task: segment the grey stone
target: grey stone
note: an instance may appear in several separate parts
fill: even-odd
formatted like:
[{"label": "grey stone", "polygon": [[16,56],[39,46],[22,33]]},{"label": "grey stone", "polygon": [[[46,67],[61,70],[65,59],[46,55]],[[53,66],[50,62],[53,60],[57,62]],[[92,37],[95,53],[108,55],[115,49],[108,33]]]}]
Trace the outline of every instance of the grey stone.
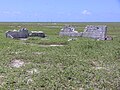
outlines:
[{"label": "grey stone", "polygon": [[92,25],[87,25],[84,30],[82,37],[95,38],[93,39],[105,40],[107,33],[107,26],[105,25],[100,25],[96,26]]},{"label": "grey stone", "polygon": [[79,32],[75,31],[75,28],[70,26],[65,26],[64,29],[63,27],[59,33],[60,36],[73,36],[86,37],[95,39],[100,40],[112,40],[112,39],[110,36],[108,39],[107,34],[107,26],[105,25],[96,25],[98,26],[92,25],[87,25],[84,30],[84,32]]},{"label": "grey stone", "polygon": [[37,37],[35,36],[40,37],[44,37],[42,38],[46,37],[43,31],[30,31],[32,32],[28,35],[31,37]]},{"label": "grey stone", "polygon": [[34,37],[38,36],[36,37],[45,37],[45,36],[44,32],[40,31],[31,31],[31,32],[26,29],[27,28],[23,28],[19,30],[8,31],[5,33],[7,38],[19,39],[23,38]]},{"label": "grey stone", "polygon": [[23,28],[19,30],[7,31],[6,33],[6,37],[18,39],[19,38],[27,38],[29,35],[29,33],[27,29],[25,28]]},{"label": "grey stone", "polygon": [[78,39],[76,38],[72,38],[68,39],[68,41],[74,41]]},{"label": "grey stone", "polygon": [[81,36],[82,35],[81,31],[79,34],[78,31],[75,30],[75,28],[69,25],[70,26],[67,26],[63,27],[59,33],[60,36]]}]

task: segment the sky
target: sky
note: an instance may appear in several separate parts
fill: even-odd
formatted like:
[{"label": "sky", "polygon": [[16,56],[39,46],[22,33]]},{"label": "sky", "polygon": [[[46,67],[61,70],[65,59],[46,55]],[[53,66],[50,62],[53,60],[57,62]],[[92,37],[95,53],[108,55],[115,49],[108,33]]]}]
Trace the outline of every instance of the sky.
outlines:
[{"label": "sky", "polygon": [[0,22],[120,22],[120,0],[0,0]]}]

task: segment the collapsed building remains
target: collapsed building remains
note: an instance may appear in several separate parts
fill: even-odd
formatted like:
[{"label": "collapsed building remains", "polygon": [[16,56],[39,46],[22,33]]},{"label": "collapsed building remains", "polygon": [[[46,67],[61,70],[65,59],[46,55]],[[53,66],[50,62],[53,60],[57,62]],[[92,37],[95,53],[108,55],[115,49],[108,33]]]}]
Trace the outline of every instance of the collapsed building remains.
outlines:
[{"label": "collapsed building remains", "polygon": [[84,32],[81,32],[75,31],[75,28],[71,26],[65,26],[64,29],[63,27],[59,33],[60,36],[75,36],[86,37],[100,40],[111,40],[112,38],[107,36],[107,26],[105,25],[96,25],[98,26],[92,25],[87,25],[84,30]]},{"label": "collapsed building remains", "polygon": [[34,37],[38,36],[36,37],[45,37],[45,36],[44,32],[40,31],[30,31],[25,28],[21,28],[23,29],[17,30],[8,31],[5,33],[7,38],[12,38],[16,39],[23,38]]}]

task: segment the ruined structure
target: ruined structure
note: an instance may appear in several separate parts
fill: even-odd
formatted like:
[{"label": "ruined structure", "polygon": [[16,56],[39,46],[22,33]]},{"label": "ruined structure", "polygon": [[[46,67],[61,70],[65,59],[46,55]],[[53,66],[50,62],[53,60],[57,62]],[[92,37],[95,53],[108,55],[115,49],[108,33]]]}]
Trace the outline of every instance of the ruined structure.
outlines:
[{"label": "ruined structure", "polygon": [[83,33],[78,33],[78,31],[76,31],[74,27],[70,26],[67,26],[63,27],[59,33],[60,36],[81,36],[82,34]]},{"label": "ruined structure", "polygon": [[11,38],[17,38],[15,39],[22,38],[27,38],[29,35],[29,33],[27,29],[25,28],[23,28],[19,30],[7,31],[6,33],[6,37]]},{"label": "ruined structure", "polygon": [[5,33],[7,38],[19,39],[22,38],[34,37],[38,36],[36,37],[45,37],[45,34],[41,31],[30,31],[25,28],[23,28],[19,30],[8,31]]},{"label": "ruined structure", "polygon": [[91,25],[87,25],[84,30],[83,35],[82,33],[82,37],[86,37],[91,38],[102,40],[106,40],[107,32],[107,26],[105,25],[97,25],[99,26]]},{"label": "ruined structure", "polygon": [[43,37],[44,39],[45,35],[43,31],[30,31],[32,32],[28,35],[31,37],[37,37],[35,36],[39,37]]},{"label": "ruined structure", "polygon": [[109,37],[108,39],[107,32],[107,26],[105,25],[96,25],[98,26],[92,25],[87,25],[84,30],[84,32],[78,32],[74,30],[76,29],[70,26],[66,26],[63,28],[61,30],[59,34],[61,36],[75,36],[86,37],[95,39],[100,40],[110,40],[113,38]]}]

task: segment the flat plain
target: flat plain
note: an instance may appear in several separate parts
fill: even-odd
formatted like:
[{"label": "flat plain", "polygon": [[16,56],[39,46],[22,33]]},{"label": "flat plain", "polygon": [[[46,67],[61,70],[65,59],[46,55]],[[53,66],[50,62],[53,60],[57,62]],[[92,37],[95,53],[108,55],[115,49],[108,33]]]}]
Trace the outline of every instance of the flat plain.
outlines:
[{"label": "flat plain", "polygon": [[[120,23],[115,22],[111,22],[107,23],[108,22],[100,23],[95,22],[93,23],[66,23],[46,23],[39,22],[33,23],[27,23],[23,22],[19,23],[16,22],[3,23],[1,21],[0,26],[0,89],[3,90],[120,90]],[[73,37],[59,37],[59,33],[60,29],[65,25],[73,25],[76,29],[76,30],[80,32],[83,31],[85,26],[88,25],[107,25],[108,29],[107,35],[113,37],[113,40],[99,41],[94,39],[78,37],[73,38],[77,38],[75,40],[67,41]],[[5,37],[5,32],[9,30],[20,29],[22,28],[26,28],[31,31],[42,31],[48,36],[44,38],[36,37],[31,37],[26,40],[19,40],[8,38]]]}]

